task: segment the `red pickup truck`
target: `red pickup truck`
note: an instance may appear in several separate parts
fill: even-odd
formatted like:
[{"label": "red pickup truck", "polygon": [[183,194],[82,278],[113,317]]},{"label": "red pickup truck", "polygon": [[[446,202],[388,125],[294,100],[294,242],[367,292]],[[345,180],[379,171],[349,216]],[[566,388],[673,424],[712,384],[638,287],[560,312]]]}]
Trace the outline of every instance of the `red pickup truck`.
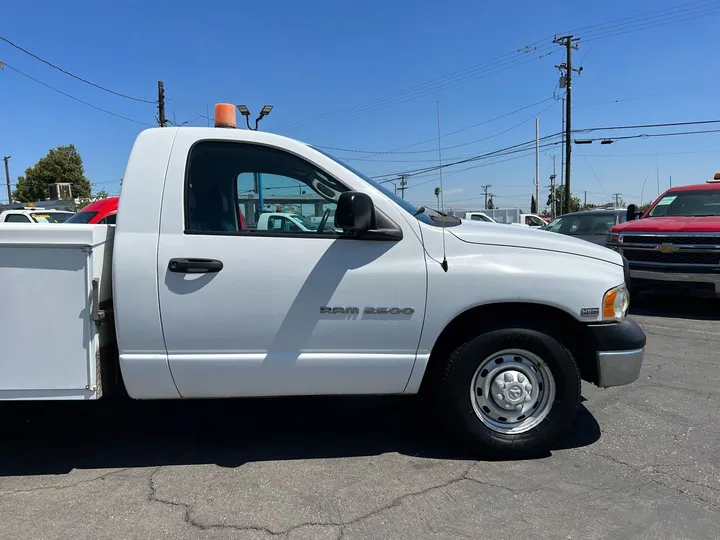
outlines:
[{"label": "red pickup truck", "polygon": [[679,291],[710,297],[720,297],[720,172],[703,184],[688,185],[670,188],[659,196],[644,213],[637,213],[635,205],[628,205],[626,222],[613,226],[607,236],[606,246],[622,254],[629,262],[632,292],[644,289],[655,289]]},{"label": "red pickup truck", "polygon": [[119,198],[118,195],[97,200],[91,203],[83,208],[67,220],[66,223],[108,224],[115,224]]},{"label": "red pickup truck", "polygon": [[[119,196],[113,196],[97,200],[84,207],[78,212],[65,221],[65,223],[105,224],[115,224],[119,201]],[[238,208],[238,215],[240,222],[240,229],[243,230],[247,229],[243,213]]]}]

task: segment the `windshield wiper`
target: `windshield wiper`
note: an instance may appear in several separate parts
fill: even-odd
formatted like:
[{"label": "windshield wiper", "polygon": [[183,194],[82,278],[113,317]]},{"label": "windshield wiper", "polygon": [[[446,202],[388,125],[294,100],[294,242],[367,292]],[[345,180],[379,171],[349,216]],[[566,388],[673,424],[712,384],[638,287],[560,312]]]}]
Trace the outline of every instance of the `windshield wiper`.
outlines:
[{"label": "windshield wiper", "polygon": [[417,217],[418,215],[423,214],[426,210],[427,209],[423,206],[422,206],[416,210],[413,215],[413,217]]}]

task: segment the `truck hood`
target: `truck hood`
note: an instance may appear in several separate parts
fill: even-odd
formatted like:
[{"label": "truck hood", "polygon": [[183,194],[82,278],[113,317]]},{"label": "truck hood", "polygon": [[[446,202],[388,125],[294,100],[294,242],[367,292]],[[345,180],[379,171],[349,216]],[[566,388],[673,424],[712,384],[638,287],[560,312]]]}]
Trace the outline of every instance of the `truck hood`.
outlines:
[{"label": "truck hood", "polygon": [[674,217],[652,217],[639,219],[630,221],[617,225],[612,228],[612,232],[678,232],[682,233],[701,232],[716,232],[720,233],[720,216],[690,217],[672,216]]},{"label": "truck hood", "polygon": [[462,241],[475,244],[499,245],[547,251],[554,251],[597,259],[622,266],[622,258],[617,252],[590,242],[561,234],[528,227],[514,227],[504,224],[473,222],[463,221],[461,225],[455,226],[446,230]]}]

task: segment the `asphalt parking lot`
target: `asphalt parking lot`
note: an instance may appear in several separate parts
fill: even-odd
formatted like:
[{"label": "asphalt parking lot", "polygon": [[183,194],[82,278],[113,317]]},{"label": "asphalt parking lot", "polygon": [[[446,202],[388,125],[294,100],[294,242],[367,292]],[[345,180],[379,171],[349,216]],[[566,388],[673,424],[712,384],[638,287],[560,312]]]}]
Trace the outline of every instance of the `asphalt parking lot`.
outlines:
[{"label": "asphalt parking lot", "polygon": [[584,386],[584,404],[573,431],[547,457],[523,461],[477,461],[463,454],[419,416],[413,399],[327,399],[189,403],[129,403],[120,408],[94,403],[50,405],[2,404],[3,435],[0,447],[0,539],[265,539],[284,537],[295,540],[515,538],[532,539],[719,539],[720,527],[720,302],[700,300],[685,303],[676,298],[657,298],[634,305],[634,316],[648,334],[648,355],[639,381],[631,386],[605,390]]}]

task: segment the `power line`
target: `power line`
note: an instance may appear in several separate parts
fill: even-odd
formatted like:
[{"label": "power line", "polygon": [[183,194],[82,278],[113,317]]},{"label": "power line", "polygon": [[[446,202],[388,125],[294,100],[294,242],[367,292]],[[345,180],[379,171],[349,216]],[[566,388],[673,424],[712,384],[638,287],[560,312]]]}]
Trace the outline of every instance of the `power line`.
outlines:
[{"label": "power line", "polygon": [[43,82],[11,66],[3,61],[3,66],[37,83],[76,101],[92,108],[113,116],[119,118],[138,124],[149,127],[153,127],[152,125],[141,121],[130,118],[97,106],[71,95]]},{"label": "power line", "polygon": [[584,159],[587,165],[598,184],[601,190],[602,190],[607,198],[607,194],[604,189],[603,185],[587,157],[580,149],[578,149],[580,154]]},{"label": "power line", "polygon": [[0,35],[0,39],[13,47],[34,58],[59,71],[84,83],[104,91],[129,100],[155,105],[155,101],[147,100],[135,97],[118,92],[99,85],[72,73],[44,59],[4,37]]},{"label": "power line", "polygon": [[609,101],[580,105],[576,105],[572,108],[576,109],[592,107],[619,103],[623,102],[650,98],[689,92],[695,92],[700,90],[716,88],[720,87],[720,84],[706,86],[681,89],[666,92],[656,93],[617,99]]},{"label": "power line", "polygon": [[[446,174],[446,177],[463,172],[480,168],[487,167],[532,156],[534,155],[534,148],[529,150],[523,150],[519,152],[510,152],[489,158],[487,158],[487,163],[483,160],[481,163],[453,171]],[[436,181],[435,176],[426,181],[413,183],[410,187],[415,188]],[[561,141],[545,144],[540,148],[549,148],[561,144]],[[504,159],[496,159],[501,156],[513,154],[514,153],[518,153],[512,157]]]},{"label": "power line", "polygon": [[[502,162],[529,156],[533,154],[534,150],[530,145],[534,140],[518,144],[513,146],[461,160],[444,164],[441,166],[430,167],[404,172],[409,177],[415,177],[435,171],[440,167],[445,168],[459,165],[459,164],[494,158],[519,153],[525,153],[522,155],[516,156],[507,160],[502,160],[470,167],[457,171],[452,171],[455,173],[480,167],[492,165]],[[720,129],[715,130],[705,130],[682,132],[651,134],[642,134],[638,135],[614,137],[613,140],[623,140],[627,139],[691,135],[713,133],[720,133]],[[435,181],[435,177],[423,182],[415,183],[408,185],[407,189],[414,188]],[[543,143],[539,148],[544,149],[556,146],[562,143],[559,141]],[[373,177],[375,179],[383,178],[389,176],[397,177],[400,173],[397,172]],[[394,180],[379,180],[381,184],[392,182]],[[541,138],[545,139],[558,136],[558,133]],[[602,190],[602,185],[596,175],[595,176]],[[594,140],[604,140],[602,139],[591,139]],[[588,163],[592,171],[592,166]]]},{"label": "power line", "polygon": [[[495,73],[487,70],[505,66],[501,71],[522,65],[546,56],[552,45],[552,35],[529,45],[484,62],[479,63],[464,69],[385,96],[330,112],[287,126],[286,129],[295,129],[335,121],[370,112],[422,97],[430,93],[447,89]],[[707,0],[700,0],[679,6],[657,10],[576,29],[565,34],[588,32],[585,41],[597,40],[683,21],[715,13],[706,11],[712,6],[702,6],[698,4],[708,4]],[[540,55],[527,61],[516,62],[526,54]]]},{"label": "power line", "polygon": [[[709,2],[709,5],[692,7],[686,7],[698,4],[708,4],[707,0],[702,0],[671,8],[667,8],[650,13],[657,13],[654,15],[648,16],[643,20],[611,26],[591,32],[587,33],[584,39],[585,42],[593,41],[610,37],[615,37],[637,31],[650,29],[671,24],[683,22],[701,17],[710,16],[719,13],[718,9],[718,2],[714,1]],[[668,10],[675,10],[671,13],[659,13]]]},{"label": "power line", "polygon": [[629,129],[654,128],[659,127],[670,127],[694,125],[698,125],[715,124],[720,123],[720,120],[701,120],[697,121],[670,122],[649,124],[641,124],[618,126],[609,126],[577,129],[572,131],[572,133],[584,133],[594,131]]},{"label": "power line", "polygon": [[[547,45],[536,47],[544,39],[530,45],[452,73],[379,98],[362,103],[326,113],[310,119],[286,126],[285,129],[295,129],[312,126],[343,119],[414,100],[434,92],[446,90],[474,80],[496,74],[502,71],[534,61],[544,56],[545,51],[550,49]],[[523,57],[535,53],[531,59],[518,62]]]},{"label": "power line", "polygon": [[[404,172],[410,176],[414,176],[421,173],[433,171],[448,167],[481,159],[497,155],[505,155],[505,153],[512,153],[511,150],[520,151],[526,150],[529,148],[520,148],[535,144],[535,139],[516,144],[508,147],[482,154],[477,155],[472,157],[447,163],[440,165],[407,171],[403,171],[372,177],[375,178],[379,178],[389,176],[396,176]],[[557,137],[560,133],[559,132],[542,137],[541,140]]]},{"label": "power line", "polygon": [[[490,136],[456,145],[443,147],[442,150],[449,150],[478,143],[501,135],[517,128],[545,112],[555,105],[556,101],[551,97],[491,119],[442,135],[444,137],[456,134],[509,116],[550,100],[554,100],[552,104],[544,109],[519,123],[507,129],[494,134]],[[406,152],[398,150],[436,141],[436,138],[426,140],[390,151],[371,151],[347,149],[314,145],[320,148],[338,151],[361,153],[366,153],[378,155],[394,155],[417,154],[436,152],[436,149],[411,151]],[[370,158],[349,158],[355,161],[376,161]]]},{"label": "power line", "polygon": [[[666,137],[671,136],[679,136],[699,134],[720,133],[720,129],[716,129],[712,130],[700,130],[696,131],[676,132],[667,133],[651,134],[645,134],[645,133],[636,135],[612,137],[613,141],[619,140],[623,140],[641,138]],[[589,140],[593,141],[604,140],[604,138],[595,138]]]}]

